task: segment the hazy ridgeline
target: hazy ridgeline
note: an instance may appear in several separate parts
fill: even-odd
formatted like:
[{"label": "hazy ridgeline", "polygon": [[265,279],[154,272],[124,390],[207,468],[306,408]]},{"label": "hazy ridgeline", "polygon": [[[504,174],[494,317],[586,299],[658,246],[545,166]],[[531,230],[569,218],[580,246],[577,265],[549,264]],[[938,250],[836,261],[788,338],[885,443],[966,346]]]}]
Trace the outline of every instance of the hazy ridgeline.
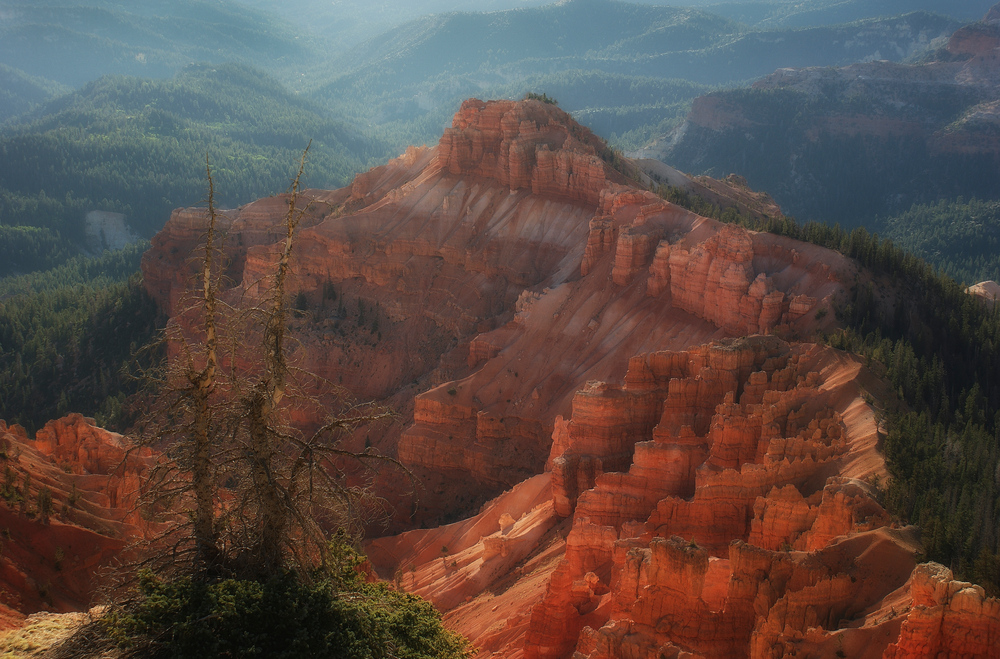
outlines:
[{"label": "hazy ridgeline", "polygon": [[691,2],[692,7],[586,0],[544,5],[536,1],[377,3],[263,2],[146,1],[125,7],[107,0],[77,0],[71,3],[13,2],[0,20],[0,163],[0,225],[42,228],[44,232],[6,231],[0,238],[21,255],[5,272],[21,272],[58,263],[81,244],[83,215],[90,210],[121,212],[137,235],[151,237],[174,207],[197,204],[203,196],[202,165],[206,152],[216,165],[221,205],[238,205],[285,189],[295,153],[314,139],[306,185],[334,187],[410,145],[435,141],[460,102],[469,96],[520,98],[526,91],[544,91],[617,148],[638,148],[680,124],[697,95],[749,82],[782,66],[829,66],[876,58],[915,58],[966,20],[981,16],[990,4],[979,0],[956,7],[940,0],[865,2]]}]

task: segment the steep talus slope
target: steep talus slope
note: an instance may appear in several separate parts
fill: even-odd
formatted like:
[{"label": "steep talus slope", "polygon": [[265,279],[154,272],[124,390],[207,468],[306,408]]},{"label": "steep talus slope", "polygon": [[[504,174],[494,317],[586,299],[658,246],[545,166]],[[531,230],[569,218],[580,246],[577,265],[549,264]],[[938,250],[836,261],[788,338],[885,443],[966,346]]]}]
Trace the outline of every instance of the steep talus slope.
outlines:
[{"label": "steep talus slope", "polygon": [[[602,158],[603,145],[556,107],[539,102],[466,102],[436,148],[414,149],[336,192],[309,190],[289,288],[301,315],[292,321],[295,362],[332,382],[395,405],[401,423],[353,436],[347,446],[372,446],[398,458],[424,483],[419,502],[408,501],[396,475],[376,482],[379,492],[415,516],[395,524],[428,527],[370,541],[368,553],[380,575],[431,599],[486,657],[780,656],[792,650],[877,657],[889,652],[974,650],[962,630],[977,629],[989,643],[999,630],[995,603],[932,566],[911,576],[920,548],[915,528],[893,526],[872,485],[886,476],[876,415],[868,401],[892,395],[855,357],[797,339],[836,326],[832,306],[855,278],[856,265],[830,250],[701,218],[630,184]],[[232,304],[265,296],[288,199],[276,197],[222,213],[231,286],[222,296]],[[142,262],[148,290],[178,322],[186,323],[184,298],[206,218],[203,210],[177,210]]]},{"label": "steep talus slope", "polygon": [[915,65],[871,60],[839,68],[782,68],[754,83],[751,89],[719,92],[696,98],[686,122],[672,134],[643,152],[685,170],[717,176],[735,172],[745,176],[753,186],[770,191],[786,211],[798,216],[856,225],[880,214],[902,211],[914,203],[961,195],[993,198],[998,187],[996,175],[999,150],[997,101],[1000,95],[1000,22],[991,16],[961,28],[932,56]]}]

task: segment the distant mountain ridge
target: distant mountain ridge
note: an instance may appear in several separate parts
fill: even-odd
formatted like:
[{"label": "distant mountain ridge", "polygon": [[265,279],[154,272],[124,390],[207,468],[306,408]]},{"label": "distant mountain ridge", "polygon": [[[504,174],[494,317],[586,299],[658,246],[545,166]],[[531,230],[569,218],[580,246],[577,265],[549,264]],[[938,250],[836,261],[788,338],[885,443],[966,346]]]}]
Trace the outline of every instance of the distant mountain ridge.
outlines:
[{"label": "distant mountain ridge", "polygon": [[[802,27],[847,23],[864,19],[899,15],[915,11],[937,13],[961,21],[976,20],[990,7],[990,0],[872,0],[729,0],[639,0],[638,4],[654,6],[689,7],[705,11],[758,28]],[[345,51],[371,38],[422,16],[460,11],[491,12],[558,4],[551,0],[413,0],[401,5],[385,0],[340,0],[334,3],[327,0],[287,0],[281,4],[282,16],[303,30],[328,38],[334,50]],[[276,13],[272,0],[236,0],[262,11]]]},{"label": "distant mountain ridge", "polygon": [[155,233],[175,206],[201,201],[206,191],[205,172],[206,156],[212,165],[221,203],[234,205],[285,189],[303,149],[313,140],[306,180],[316,185],[337,186],[365,166],[365,160],[381,150],[346,124],[328,119],[317,105],[290,92],[275,79],[257,69],[235,64],[190,66],[168,81],[109,75],[41,106],[23,121],[0,132],[0,213],[6,225],[43,227],[76,244],[83,243],[83,215],[94,210],[125,213],[134,232],[147,237]]},{"label": "distant mountain ridge", "polygon": [[991,12],[987,19],[958,29],[944,46],[916,65],[879,61],[854,64],[839,68],[781,68],[743,90],[713,92],[696,100],[685,123],[663,140],[642,152],[686,171],[721,176],[733,172],[745,176],[753,187],[770,191],[785,211],[805,219],[817,219],[852,226],[874,222],[874,217],[903,211],[913,204],[960,196],[995,198],[1000,192],[1000,22]]},{"label": "distant mountain ridge", "polygon": [[0,64],[0,124],[9,119],[26,112],[60,93],[67,92],[68,88],[53,81],[31,76],[15,68]]},{"label": "distant mountain ridge", "polygon": [[850,22],[862,19],[905,14],[914,11],[924,11],[945,15],[957,20],[968,21],[979,19],[990,7],[993,0],[964,0],[957,2],[950,0],[779,0],[714,2],[710,0],[697,3],[706,10],[762,28],[815,26]]},{"label": "distant mountain ridge", "polygon": [[829,27],[760,31],[698,9],[633,4],[608,0],[577,0],[539,7],[480,14],[456,13],[424,17],[396,28],[360,46],[331,64],[327,81],[310,92],[320,103],[360,123],[400,132],[400,148],[409,142],[432,141],[463,98],[469,95],[519,97],[526,91],[547,91],[528,84],[560,85],[560,76],[609,76],[603,89],[590,85],[590,100],[562,106],[572,112],[616,108],[628,118],[589,125],[606,136],[654,126],[683,113],[674,103],[691,101],[693,88],[680,95],[675,85],[664,91],[662,99],[634,98],[611,87],[645,85],[651,78],[660,82],[681,79],[689,86],[733,84],[757,77],[782,66],[835,65],[880,58],[900,60],[917,55],[961,26],[945,17],[920,12]]},{"label": "distant mountain ridge", "polygon": [[30,74],[75,87],[106,74],[138,75],[148,77],[169,77],[186,65],[197,62],[238,61],[270,70],[299,65],[316,56],[315,45],[279,17],[257,11],[228,0],[142,0],[126,4],[105,0],[35,0],[30,2],[15,0],[4,3],[0,15],[0,62]]}]

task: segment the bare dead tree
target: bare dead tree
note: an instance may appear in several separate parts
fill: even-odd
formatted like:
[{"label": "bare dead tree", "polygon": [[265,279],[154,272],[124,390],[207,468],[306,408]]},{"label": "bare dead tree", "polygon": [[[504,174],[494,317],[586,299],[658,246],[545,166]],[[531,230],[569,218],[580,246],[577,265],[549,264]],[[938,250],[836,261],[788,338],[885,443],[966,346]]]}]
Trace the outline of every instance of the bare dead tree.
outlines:
[{"label": "bare dead tree", "polygon": [[358,517],[360,502],[374,498],[369,488],[347,486],[335,460],[345,458],[365,464],[399,463],[371,452],[357,453],[338,448],[336,439],[360,426],[388,419],[392,413],[374,404],[359,405],[351,402],[342,389],[337,388],[341,404],[316,432],[306,435],[282,419],[288,399],[304,400],[318,409],[304,382],[318,382],[315,376],[290,367],[286,350],[288,310],[286,287],[298,227],[308,207],[299,207],[300,184],[308,151],[307,146],[290,187],[284,225],[285,235],[261,314],[263,355],[260,375],[247,385],[237,382],[239,404],[232,408],[240,415],[231,422],[236,446],[242,447],[236,472],[244,477],[238,487],[244,494],[234,512],[238,512],[244,539],[237,548],[242,555],[241,567],[253,574],[271,574],[290,567],[298,567],[304,574],[327,563],[327,530],[347,526]]},{"label": "bare dead tree", "polygon": [[285,286],[295,233],[304,211],[297,209],[299,187],[309,147],[302,154],[298,171],[291,185],[285,222],[286,233],[271,291],[271,307],[265,321],[263,336],[264,369],[261,376],[242,399],[248,436],[249,462],[252,485],[258,497],[259,521],[259,535],[251,550],[252,561],[259,570],[272,573],[281,567],[283,542],[289,521],[288,491],[283,491],[277,462],[281,433],[276,432],[273,416],[283,400],[287,383],[288,367],[285,352],[286,311]]},{"label": "bare dead tree", "polygon": [[208,183],[208,217],[209,223],[205,239],[205,252],[201,274],[205,337],[204,348],[204,367],[198,370],[192,360],[188,362],[187,377],[190,387],[193,410],[191,478],[196,502],[193,525],[197,562],[207,567],[215,564],[218,558],[217,536],[215,526],[215,495],[218,487],[213,476],[210,401],[215,385],[215,377],[218,364],[218,341],[216,323],[216,286],[212,273],[215,243],[216,213],[214,203],[214,184],[209,163],[206,155],[206,176]]},{"label": "bare dead tree", "polygon": [[[203,333],[192,339],[179,322],[165,334],[175,356],[162,383],[161,404],[146,424],[151,430],[143,443],[166,447],[166,455],[148,475],[143,502],[148,516],[165,515],[168,521],[147,552],[147,564],[213,578],[222,575],[259,578],[293,568],[305,577],[327,566],[329,534],[334,529],[356,528],[364,510],[378,507],[378,499],[366,482],[349,484],[343,464],[346,460],[367,470],[400,463],[367,449],[361,453],[343,449],[338,442],[361,426],[390,419],[391,411],[372,403],[356,404],[344,390],[289,363],[287,348],[288,299],[286,291],[297,230],[309,206],[300,206],[300,185],[308,152],[307,146],[288,191],[283,240],[277,253],[273,275],[258,283],[260,303],[238,311],[229,306],[221,313],[219,296],[222,258],[211,168],[206,164],[208,204],[204,251],[198,264],[197,291],[188,312]],[[306,433],[288,421],[294,406],[328,411],[317,430]]]},{"label": "bare dead tree", "polygon": [[203,238],[203,253],[198,261],[196,294],[189,300],[184,313],[198,317],[194,324],[204,334],[195,340],[186,336],[181,322],[167,326],[159,341],[172,355],[163,371],[140,370],[139,377],[144,380],[153,404],[142,420],[135,448],[151,446],[163,453],[145,476],[137,506],[156,531],[139,542],[138,553],[144,557],[138,563],[168,570],[182,566],[182,571],[209,576],[218,572],[222,555],[219,540],[217,511],[219,504],[218,434],[220,427],[220,409],[226,406],[218,397],[220,368],[219,339],[219,300],[221,248],[211,166],[206,156],[205,171],[208,185],[206,218],[207,225]]},{"label": "bare dead tree", "polygon": [[[140,510],[160,531],[139,545],[145,555],[127,567],[131,576],[144,566],[181,588],[211,588],[231,578],[272,584],[271,576],[294,579],[300,586],[318,576],[332,577],[319,586],[348,601],[383,601],[381,591],[361,592],[342,578],[345,565],[353,571],[356,555],[330,539],[344,529],[356,531],[366,509],[378,500],[369,481],[348,479],[347,462],[373,470],[389,465],[414,478],[398,462],[367,449],[355,453],[339,443],[360,427],[392,418],[390,410],[372,403],[356,403],[343,389],[296,366],[288,351],[286,290],[296,231],[306,210],[299,207],[299,188],[308,147],[289,189],[284,241],[277,254],[273,277],[265,278],[261,303],[252,306],[226,304],[236,291],[222,292],[224,231],[218,227],[211,170],[206,161],[208,204],[204,251],[197,263],[195,292],[183,321],[170,326],[162,338],[170,346],[167,366],[157,381],[159,393],[138,447],[151,446],[162,450],[155,466],[147,471]],[[99,621],[92,621],[50,654],[54,657],[151,656],[170,647],[174,624],[166,614],[163,628],[143,617],[144,631],[124,644]],[[148,611],[149,577],[116,579],[117,589],[105,591],[112,606],[105,618],[125,620],[135,611]],[[308,432],[292,424],[292,413],[305,409],[311,413],[327,411],[318,427]],[[450,640],[454,657],[465,656],[462,643]],[[213,613],[193,622],[199,624],[215,617]]]}]

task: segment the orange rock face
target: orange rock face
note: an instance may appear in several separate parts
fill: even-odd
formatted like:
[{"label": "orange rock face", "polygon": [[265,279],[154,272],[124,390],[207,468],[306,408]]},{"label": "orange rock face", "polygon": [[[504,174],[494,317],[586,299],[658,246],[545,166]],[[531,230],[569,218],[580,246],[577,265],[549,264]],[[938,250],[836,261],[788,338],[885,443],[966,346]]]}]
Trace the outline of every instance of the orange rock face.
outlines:
[{"label": "orange rock face", "polygon": [[968,583],[954,581],[951,571],[935,562],[918,566],[910,580],[913,606],[903,622],[898,641],[889,646],[885,654],[886,659],[906,657],[933,657],[946,656],[991,657],[1000,654],[1000,602],[994,598],[986,598],[981,587]]},{"label": "orange rock face", "polygon": [[[309,313],[293,321],[296,364],[365,398],[383,399],[404,414],[404,425],[355,437],[397,457],[430,484],[422,502],[425,519],[441,519],[438,511],[458,498],[469,509],[545,468],[557,416],[569,417],[575,393],[589,380],[620,380],[631,356],[664,348],[681,349],[727,335],[764,331],[797,331],[849,278],[852,265],[824,249],[820,260],[802,258],[813,248],[719,224],[669,204],[650,193],[624,185],[624,178],[601,159],[602,144],[556,107],[542,102],[465,102],[436,149],[413,149],[386,165],[359,176],[350,187],[337,192],[305,191],[302,202],[309,205],[297,243],[289,290],[304,295]],[[275,236],[287,206],[287,198],[274,198],[220,214],[219,225],[227,237],[226,273],[235,286],[223,295],[234,306],[263,293],[276,255]],[[180,319],[205,218],[203,211],[177,210],[142,261],[146,285],[167,312]],[[659,411],[642,424],[656,425]]]},{"label": "orange rock face", "polygon": [[[871,483],[886,476],[875,415],[861,392],[881,392],[881,384],[854,359],[835,350],[790,340],[835,326],[830,304],[854,278],[855,265],[833,251],[704,219],[629,184],[601,158],[603,146],[556,107],[538,102],[465,102],[437,147],[416,149],[359,177],[344,191],[303,193],[309,205],[297,242],[289,289],[306,307],[291,323],[294,364],[399,410],[401,424],[356,434],[347,447],[372,446],[402,461],[423,483],[419,504],[409,500],[395,476],[379,481],[380,492],[414,517],[395,521],[402,534],[370,541],[369,556],[382,577],[431,599],[486,657],[680,657],[877,656],[918,646],[943,653],[972,628],[991,635],[994,601],[965,595],[918,601],[906,586],[920,548],[913,528],[893,528]],[[223,213],[230,304],[265,295],[287,199],[275,198]],[[142,262],[147,288],[183,326],[183,305],[204,213],[177,210]],[[64,450],[89,455],[82,440]]]},{"label": "orange rock face", "polygon": [[5,531],[4,550],[0,559],[0,605],[25,615],[39,610],[64,611],[86,610],[97,587],[97,571],[119,557],[126,543],[143,532],[137,511],[133,510],[140,474],[149,458],[149,453],[126,456],[124,438],[95,426],[93,420],[74,414],[49,423],[31,440],[20,426],[9,427],[0,420],[0,442],[3,446],[4,482],[0,504],[0,525]]},{"label": "orange rock face", "polygon": [[539,195],[563,197],[596,205],[609,177],[622,177],[609,168],[596,153],[603,146],[590,132],[566,121],[562,111],[550,104],[501,101],[486,103],[473,98],[465,102],[440,140],[437,155],[439,165],[452,174],[490,178],[514,191],[526,188]]},{"label": "orange rock face", "polygon": [[[860,446],[851,446],[851,434],[872,434],[871,421],[848,429],[844,419],[859,392],[852,381],[835,385],[824,380],[831,351],[754,336],[681,353],[656,353],[632,359],[623,389],[594,387],[582,393],[599,392],[610,409],[624,410],[628,392],[643,391],[660,422],[646,430],[625,433],[636,441],[630,467],[598,475],[575,500],[572,531],[583,530],[590,542],[567,552],[542,602],[535,606],[524,649],[527,657],[565,657],[575,651],[590,657],[620,657],[675,648],[705,656],[749,656],[755,647],[786,641],[783,624],[765,640],[756,640],[767,617],[811,607],[809,626],[833,629],[859,596],[846,562],[841,570],[811,568],[808,552],[829,551],[834,537],[859,536],[888,524],[888,517],[860,481],[829,478],[825,488],[815,489],[826,473],[840,473]],[[608,603],[574,614],[566,605],[575,583],[590,572],[604,577]],[[575,405],[564,455],[593,450],[599,460],[601,446],[617,451],[619,445],[591,435],[594,414],[583,415],[578,429]],[[560,466],[573,462],[564,458],[553,460],[555,501],[572,508],[573,496],[558,491],[561,484],[584,481],[584,476],[558,478]],[[899,548],[894,559],[906,564],[895,581],[884,581],[882,594],[902,586],[913,564],[912,552]]]}]

